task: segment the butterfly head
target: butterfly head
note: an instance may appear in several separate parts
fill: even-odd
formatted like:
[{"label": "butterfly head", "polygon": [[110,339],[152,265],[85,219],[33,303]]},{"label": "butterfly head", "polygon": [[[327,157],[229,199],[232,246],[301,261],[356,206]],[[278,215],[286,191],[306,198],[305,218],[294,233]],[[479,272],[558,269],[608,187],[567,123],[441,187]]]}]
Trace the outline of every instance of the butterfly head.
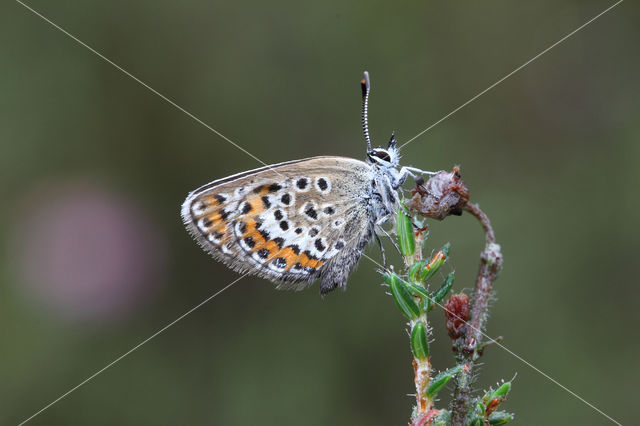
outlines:
[{"label": "butterfly head", "polygon": [[367,150],[367,159],[369,163],[383,167],[396,168],[399,164],[399,152],[394,134],[392,133],[389,144],[387,149],[381,148],[375,148]]}]

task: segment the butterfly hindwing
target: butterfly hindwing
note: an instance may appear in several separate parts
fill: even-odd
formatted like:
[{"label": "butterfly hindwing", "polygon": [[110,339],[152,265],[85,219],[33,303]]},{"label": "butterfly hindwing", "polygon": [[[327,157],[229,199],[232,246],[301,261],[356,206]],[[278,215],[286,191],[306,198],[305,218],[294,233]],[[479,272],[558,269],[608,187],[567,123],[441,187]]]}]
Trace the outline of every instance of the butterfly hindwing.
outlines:
[{"label": "butterfly hindwing", "polygon": [[370,168],[365,162],[342,157],[316,157],[262,168],[215,181],[192,192],[183,204],[182,216],[187,228],[205,250],[237,271],[252,273],[280,283],[278,287],[300,289],[316,279],[322,277],[321,291],[325,292],[344,284],[349,273],[354,267],[371,236],[372,221],[368,206]]}]

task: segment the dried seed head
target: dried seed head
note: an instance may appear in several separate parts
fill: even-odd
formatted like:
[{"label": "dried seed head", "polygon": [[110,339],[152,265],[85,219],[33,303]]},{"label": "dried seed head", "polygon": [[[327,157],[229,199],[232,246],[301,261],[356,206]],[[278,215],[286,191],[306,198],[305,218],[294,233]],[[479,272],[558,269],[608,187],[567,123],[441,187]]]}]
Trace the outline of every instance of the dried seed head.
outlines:
[{"label": "dried seed head", "polygon": [[469,192],[462,179],[460,174],[460,170],[458,166],[454,166],[453,171],[442,171],[429,178],[425,183],[423,179],[416,179],[416,188],[412,190],[413,198],[406,203],[407,207],[416,211],[421,215],[440,220],[444,219],[447,215],[460,215],[463,208],[469,200]]}]

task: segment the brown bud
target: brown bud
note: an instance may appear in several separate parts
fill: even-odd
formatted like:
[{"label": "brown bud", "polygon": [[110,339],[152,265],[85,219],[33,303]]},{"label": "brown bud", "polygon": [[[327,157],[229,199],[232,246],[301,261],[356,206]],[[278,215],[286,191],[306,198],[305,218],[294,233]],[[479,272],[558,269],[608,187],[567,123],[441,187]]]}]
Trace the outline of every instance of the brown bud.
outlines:
[{"label": "brown bud", "polygon": [[463,336],[465,331],[466,325],[470,315],[470,306],[469,297],[464,293],[457,294],[454,294],[450,297],[445,306],[446,325],[450,337],[454,341]]}]

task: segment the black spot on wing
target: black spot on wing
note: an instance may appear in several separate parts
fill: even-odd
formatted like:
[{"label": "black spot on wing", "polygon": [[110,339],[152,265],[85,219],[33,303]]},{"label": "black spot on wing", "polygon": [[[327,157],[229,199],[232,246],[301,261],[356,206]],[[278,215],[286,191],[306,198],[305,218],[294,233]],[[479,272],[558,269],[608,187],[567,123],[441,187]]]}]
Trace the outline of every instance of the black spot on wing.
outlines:
[{"label": "black spot on wing", "polygon": [[317,211],[315,210],[313,206],[309,205],[305,211],[304,212],[308,217],[314,220],[316,220],[318,215],[317,216]]},{"label": "black spot on wing", "polygon": [[253,248],[255,246],[255,242],[252,237],[247,237],[243,239],[245,243],[249,248]]},{"label": "black spot on wing", "polygon": [[296,181],[296,185],[300,190],[304,190],[308,185],[308,179],[306,178],[301,178]]},{"label": "black spot on wing", "polygon": [[287,262],[285,258],[281,257],[277,257],[273,262],[274,265],[279,268],[284,268],[287,266]]},{"label": "black spot on wing", "polygon": [[317,180],[317,184],[321,191],[324,191],[328,188],[328,184],[325,178],[320,178]]},{"label": "black spot on wing", "polygon": [[316,256],[312,255],[310,251],[308,250],[307,250],[302,253],[304,254],[310,259],[315,260],[319,260]]},{"label": "black spot on wing", "polygon": [[272,183],[268,188],[269,192],[276,192],[283,188],[282,187],[281,185],[277,183]]}]

